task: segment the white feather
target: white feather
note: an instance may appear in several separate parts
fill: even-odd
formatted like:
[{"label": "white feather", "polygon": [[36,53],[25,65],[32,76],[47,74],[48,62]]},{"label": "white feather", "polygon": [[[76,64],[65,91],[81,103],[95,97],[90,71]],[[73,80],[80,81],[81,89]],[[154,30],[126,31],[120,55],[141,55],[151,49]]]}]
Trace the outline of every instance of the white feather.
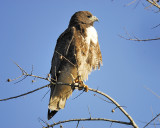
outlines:
[{"label": "white feather", "polygon": [[96,44],[97,44],[98,40],[98,35],[96,29],[92,26],[91,26],[86,29],[87,31],[87,36],[85,40],[86,40],[86,43],[90,44],[90,40],[91,41]]}]

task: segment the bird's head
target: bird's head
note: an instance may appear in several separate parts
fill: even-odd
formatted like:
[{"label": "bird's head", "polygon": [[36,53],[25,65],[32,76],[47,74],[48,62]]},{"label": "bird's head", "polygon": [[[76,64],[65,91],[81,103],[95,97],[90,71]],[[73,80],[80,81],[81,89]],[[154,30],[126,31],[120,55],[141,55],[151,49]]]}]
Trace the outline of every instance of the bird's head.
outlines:
[{"label": "bird's head", "polygon": [[81,24],[92,25],[93,27],[93,23],[96,21],[98,21],[98,18],[97,17],[92,15],[89,11],[79,11],[77,12],[72,16],[70,21],[69,26],[72,26],[77,24]]}]

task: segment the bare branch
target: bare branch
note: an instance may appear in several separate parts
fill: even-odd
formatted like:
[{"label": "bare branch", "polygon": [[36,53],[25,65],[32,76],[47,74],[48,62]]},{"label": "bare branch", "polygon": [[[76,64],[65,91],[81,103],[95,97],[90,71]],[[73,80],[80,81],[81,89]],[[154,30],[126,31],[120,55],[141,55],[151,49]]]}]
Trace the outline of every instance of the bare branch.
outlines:
[{"label": "bare branch", "polygon": [[[16,84],[22,81],[28,77],[25,75],[26,76],[22,75],[23,76],[24,76],[22,79],[14,83],[15,84]],[[13,79],[12,81],[16,80],[17,79]],[[19,79],[21,76],[18,78]]]},{"label": "bare branch", "polygon": [[78,128],[79,124],[79,120],[76,127],[77,128]]},{"label": "bare branch", "polygon": [[23,69],[15,62],[14,62],[17,66],[22,72],[22,74],[24,73],[28,73]]},{"label": "bare branch", "polygon": [[54,51],[61,56],[63,57],[61,58],[63,58],[68,61],[68,62],[74,66],[76,65],[74,64],[69,60],[57,51]]},{"label": "bare branch", "polygon": [[147,90],[148,90],[157,97],[160,98],[160,96],[153,91],[149,88],[145,87]]},{"label": "bare branch", "polygon": [[74,87],[78,87],[80,86],[76,84],[78,83],[72,84],[64,83],[58,82],[56,83],[52,83],[52,85],[48,84],[39,88],[36,89],[23,94],[12,97],[6,98],[4,99],[0,99],[0,101],[6,101],[12,99],[18,98],[23,96],[26,95],[30,94],[39,90],[43,89],[43,88],[55,85],[65,85]]},{"label": "bare branch", "polygon": [[27,95],[42,89],[49,86],[49,85],[49,84],[36,89],[23,94],[16,96],[3,99],[0,99],[0,101],[6,101],[12,99],[13,99]]},{"label": "bare branch", "polygon": [[129,6],[137,1],[138,0],[134,0],[129,3],[124,6]]},{"label": "bare branch", "polygon": [[[124,124],[131,125],[135,128],[139,128],[138,127],[133,120],[129,114],[124,110],[122,106],[121,106],[113,99],[108,95],[100,91],[90,88],[87,89],[94,92],[95,92],[109,99],[112,103],[116,105],[116,108],[120,108],[118,109],[130,120],[129,124],[128,122],[119,121],[110,119],[98,118],[91,118],[91,116],[90,112],[89,111],[90,117],[90,118],[82,119],[73,119],[64,121],[60,121],[57,123],[55,123],[51,125],[47,125],[47,127],[52,127],[59,124],[73,121],[88,121],[95,120],[93,121],[97,120],[106,121],[118,123]],[[29,74],[25,71],[17,64],[16,64],[20,69],[25,77],[30,76],[32,77],[46,80],[51,83],[36,89],[23,94],[17,96],[11,97],[4,99],[0,99],[0,101],[4,101],[8,100],[13,99],[24,96],[25,95],[27,95],[37,91],[46,87],[58,85],[65,85],[72,86],[74,88],[78,87],[78,88],[80,87],[79,83],[75,83],[73,80],[73,83],[69,84],[69,83],[56,82],[52,82],[51,78],[49,78],[49,74],[47,78],[44,78],[40,76],[32,75],[34,74]],[[85,90],[85,86],[83,89]],[[10,81],[12,80],[7,80]]]},{"label": "bare branch", "polygon": [[147,41],[160,40],[160,37],[151,39],[140,39],[134,36],[134,38],[129,37],[127,38],[121,35],[119,35],[120,37],[127,40],[136,41]]},{"label": "bare branch", "polygon": [[[49,125],[49,127],[53,127],[55,125],[62,123],[73,121],[81,121],[96,120],[100,120],[113,122],[118,123],[126,124],[131,125],[135,128],[139,128],[138,127],[135,123],[131,117],[122,107],[123,106],[121,106],[114,100],[109,96],[106,94],[100,91],[90,88],[88,88],[89,90],[100,94],[104,96],[110,100],[111,101],[118,107],[116,108],[119,108],[130,121],[130,123],[126,122],[113,120],[107,119],[98,118],[92,119],[91,117],[88,119],[74,119],[67,121],[62,121],[59,123],[60,122],[56,123],[52,124],[54,125]],[[24,96],[25,95],[27,95],[34,92],[49,86],[51,85],[49,84],[47,85],[46,85],[31,91],[20,95],[4,99],[0,99],[0,101],[4,101],[8,100],[13,99]],[[77,84],[73,85],[71,84],[59,83],[55,83],[55,85],[59,85],[58,84],[62,85],[75,86],[77,87]]]},{"label": "bare branch", "polygon": [[125,106],[118,106],[120,107],[116,106],[113,110],[112,108],[112,111],[110,111],[114,113],[117,108],[122,107],[127,107]]},{"label": "bare branch", "polygon": [[43,100],[50,90],[48,90],[42,98],[41,101]]},{"label": "bare branch", "polygon": [[32,69],[30,74],[34,73],[33,72],[33,66],[32,64]]},{"label": "bare branch", "polygon": [[22,77],[23,75],[24,77],[23,73],[22,75],[16,78],[11,80],[12,79],[7,79],[8,82],[14,81]]},{"label": "bare branch", "polygon": [[[45,121],[43,119],[39,118],[39,123],[41,121],[48,126],[49,124]],[[44,128],[44,126],[42,127]],[[41,123],[41,125],[42,125],[42,124]]]},{"label": "bare branch", "polygon": [[21,80],[17,82],[15,83],[17,83],[23,80],[28,76],[30,76],[36,78],[43,79],[49,81],[51,83],[53,83],[48,77],[46,78],[40,76],[32,75],[33,70],[33,66],[32,69],[31,74],[29,74],[22,68],[16,63],[14,62],[21,71],[22,73],[22,75],[14,79],[8,79],[7,81],[9,82],[14,81],[22,77],[23,76],[25,77]]},{"label": "bare branch", "polygon": [[157,25],[151,28],[152,29],[154,29],[160,26],[160,24]]},{"label": "bare branch", "polygon": [[[94,94],[94,96],[96,96],[104,101],[108,103],[112,103],[113,104],[112,102],[106,100],[101,97],[97,96],[99,95]],[[97,90],[98,90],[98,89],[97,88]]]},{"label": "bare branch", "polygon": [[77,98],[85,92],[85,91],[84,89],[81,93],[72,99],[73,100]]},{"label": "bare branch", "polygon": [[153,121],[159,116],[160,116],[160,113],[156,116],[143,127],[144,128],[145,128]]},{"label": "bare branch", "polygon": [[119,109],[119,111],[120,109],[122,113],[129,119],[131,123],[134,128],[138,128],[138,127],[132,118],[123,108],[124,107],[122,107],[113,99],[108,95],[100,91],[90,88],[88,88],[88,90],[98,93],[104,96],[109,99],[109,100],[113,102],[113,104],[115,104]]},{"label": "bare branch", "polygon": [[[154,118],[153,109],[152,111],[152,106],[151,106],[152,118]],[[153,121],[154,127],[155,128],[156,128],[155,120]]]},{"label": "bare branch", "polygon": [[[138,121],[144,124],[147,124],[149,122],[146,122],[140,120]],[[156,123],[155,125],[159,125],[160,125],[160,123]],[[153,123],[150,123],[150,125],[154,125]],[[157,119],[159,120],[159,116]]]},{"label": "bare branch", "polygon": [[88,110],[90,117],[91,118],[92,118],[91,115],[90,110],[88,105]]},{"label": "bare branch", "polygon": [[32,77],[40,79],[46,80],[52,84],[48,84],[39,88],[36,89],[22,94],[15,96],[3,99],[0,99],[0,101],[6,101],[12,99],[18,98],[32,93],[42,89],[46,87],[52,86],[55,85],[66,85],[74,87],[78,87],[80,86],[76,83],[71,84],[59,82],[52,82],[52,79],[48,77],[50,77],[50,75],[47,75],[47,78],[41,77],[42,76],[37,76],[32,74],[33,70],[33,66],[32,69],[31,74],[29,74],[22,68],[16,63],[14,62],[17,66],[22,72],[22,75],[16,78],[11,80],[11,79],[6,80],[9,82],[14,81],[22,77],[23,75],[24,77],[24,78],[17,82],[15,83],[17,83],[23,80],[27,77],[29,76]]},{"label": "bare branch", "polygon": [[160,9],[160,5],[158,4],[158,0],[145,0],[154,6]]},{"label": "bare branch", "polygon": [[75,122],[79,121],[77,122],[84,121],[104,121],[118,123],[122,124],[131,125],[131,123],[129,122],[125,122],[116,120],[101,118],[82,118],[78,119],[72,119],[68,120],[60,121],[56,123],[54,123],[45,127],[42,128],[46,128],[55,127],[53,126],[58,125],[64,123],[70,122],[74,122],[77,121]]}]

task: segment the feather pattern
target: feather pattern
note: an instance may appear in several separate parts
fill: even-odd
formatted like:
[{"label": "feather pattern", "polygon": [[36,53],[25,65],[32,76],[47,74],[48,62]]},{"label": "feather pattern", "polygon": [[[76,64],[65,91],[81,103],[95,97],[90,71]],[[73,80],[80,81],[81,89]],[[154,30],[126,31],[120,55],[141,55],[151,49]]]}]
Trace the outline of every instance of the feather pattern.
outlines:
[{"label": "feather pattern", "polygon": [[[87,80],[89,75],[93,69],[99,69],[101,64],[102,64],[102,58],[100,48],[98,41],[98,36],[97,32],[93,26],[93,22],[97,20],[97,18],[87,11],[79,11],[73,15],[70,21],[70,23],[68,27],[58,38],[54,53],[52,60],[51,68],[50,72],[51,76],[53,82],[58,82],[67,83],[71,84],[74,80],[76,78],[81,75],[81,80]],[[54,85],[56,86],[51,85],[50,88],[51,88],[50,99],[48,107],[48,119],[50,119],[55,115],[57,111],[64,108],[65,106],[66,101],[70,96],[74,90],[70,87],[72,86],[62,85]]]}]

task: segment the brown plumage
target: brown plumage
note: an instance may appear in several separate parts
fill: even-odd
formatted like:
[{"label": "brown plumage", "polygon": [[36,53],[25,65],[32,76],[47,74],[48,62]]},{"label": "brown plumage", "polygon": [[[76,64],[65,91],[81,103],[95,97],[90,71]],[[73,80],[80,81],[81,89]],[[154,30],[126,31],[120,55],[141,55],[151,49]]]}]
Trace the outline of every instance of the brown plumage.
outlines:
[{"label": "brown plumage", "polygon": [[[58,82],[67,83],[71,83],[76,79],[78,75],[81,76],[81,80],[87,80],[90,73],[93,69],[99,69],[101,64],[102,64],[102,58],[100,49],[98,41],[98,36],[96,31],[94,27],[93,28],[93,23],[98,20],[98,19],[89,12],[87,11],[81,11],[77,12],[72,16],[68,27],[58,38],[54,53],[52,60],[52,63],[50,72],[52,79],[57,81]],[[72,94],[73,90],[70,86],[62,85],[51,86],[50,100],[48,108],[48,119],[50,119],[55,115],[57,111],[64,108],[65,106],[66,101],[69,97]]]}]

